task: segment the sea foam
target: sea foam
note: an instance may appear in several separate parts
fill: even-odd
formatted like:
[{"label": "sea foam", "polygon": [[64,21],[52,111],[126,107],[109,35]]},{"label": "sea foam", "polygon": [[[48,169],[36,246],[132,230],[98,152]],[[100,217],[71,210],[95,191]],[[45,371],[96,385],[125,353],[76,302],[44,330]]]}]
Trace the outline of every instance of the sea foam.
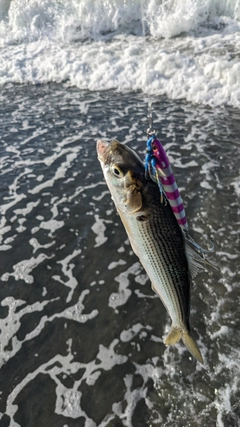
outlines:
[{"label": "sea foam", "polygon": [[[35,1],[4,1],[0,19],[0,51],[1,55],[0,84],[9,83],[28,83],[33,84],[68,81],[71,86],[76,86],[80,89],[97,90],[115,89],[121,92],[125,91],[140,90],[144,93],[159,95],[165,94],[172,99],[185,99],[191,102],[207,104],[213,106],[227,104],[236,107],[240,107],[240,65],[238,54],[240,42],[238,1],[187,0],[186,2],[153,0],[141,8],[141,1],[123,2],[119,0],[111,1],[79,1],[55,2],[51,0],[41,2]],[[142,24],[145,24],[147,38],[144,43]]]}]

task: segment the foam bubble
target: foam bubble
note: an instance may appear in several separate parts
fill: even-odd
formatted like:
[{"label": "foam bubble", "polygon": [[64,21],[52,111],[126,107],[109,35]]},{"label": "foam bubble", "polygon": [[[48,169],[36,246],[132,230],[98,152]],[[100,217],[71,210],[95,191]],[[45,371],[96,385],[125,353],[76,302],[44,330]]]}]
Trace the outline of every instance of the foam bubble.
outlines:
[{"label": "foam bubble", "polygon": [[2,275],[1,280],[6,281],[8,281],[10,277],[14,277],[16,281],[21,280],[25,281],[25,283],[31,284],[35,281],[33,275],[29,274],[33,269],[44,261],[44,260],[50,258],[46,255],[41,253],[36,258],[32,257],[29,259],[23,260],[13,266],[13,272],[6,272]]},{"label": "foam bubble", "polygon": [[104,220],[99,217],[99,215],[95,215],[94,217],[95,219],[95,223],[91,226],[92,230],[97,236],[95,239],[95,247],[98,247],[104,244],[107,240],[108,239],[105,235],[106,228],[105,223],[108,223],[112,221],[110,221]]},{"label": "foam bubble", "polygon": [[126,263],[127,262],[121,259],[120,260],[115,262],[111,262],[108,267],[109,270],[111,270],[115,268],[120,265],[125,265]]},{"label": "foam bubble", "polygon": [[123,272],[118,276],[115,279],[119,284],[118,292],[112,293],[110,296],[108,305],[113,308],[116,309],[116,308],[125,304],[129,298],[131,296],[132,292],[128,287],[130,283],[130,280],[128,276],[131,274],[136,274],[139,270],[139,262],[135,263],[129,268],[124,272]]}]

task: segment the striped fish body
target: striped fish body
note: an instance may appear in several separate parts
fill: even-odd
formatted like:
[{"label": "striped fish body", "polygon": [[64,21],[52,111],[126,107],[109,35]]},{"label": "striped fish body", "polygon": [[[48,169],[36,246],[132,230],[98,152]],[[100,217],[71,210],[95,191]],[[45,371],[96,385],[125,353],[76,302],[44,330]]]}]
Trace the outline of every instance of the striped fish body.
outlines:
[{"label": "striped fish body", "polygon": [[116,141],[109,144],[99,141],[97,147],[98,155],[106,181],[117,209],[127,233],[134,252],[138,256],[152,283],[152,287],[164,304],[172,320],[172,327],[165,341],[166,344],[175,344],[181,338],[193,356],[202,363],[202,357],[198,348],[190,333],[189,319],[190,301],[190,277],[183,233],[178,224],[168,201],[166,205],[160,202],[158,185],[151,180],[146,180],[144,164],[132,150]]}]

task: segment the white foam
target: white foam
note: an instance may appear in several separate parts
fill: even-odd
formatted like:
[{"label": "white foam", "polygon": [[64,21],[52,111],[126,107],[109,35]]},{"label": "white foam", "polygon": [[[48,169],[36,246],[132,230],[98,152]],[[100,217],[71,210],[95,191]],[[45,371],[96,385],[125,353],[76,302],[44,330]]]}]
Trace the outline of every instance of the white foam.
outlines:
[{"label": "white foam", "polygon": [[[18,340],[16,334],[21,325],[21,318],[25,316],[28,313],[36,311],[43,311],[46,305],[58,299],[58,297],[50,300],[45,300],[41,302],[37,302],[31,305],[25,305],[25,301],[20,300],[16,300],[12,297],[8,297],[3,300],[1,304],[3,306],[8,306],[9,308],[7,317],[3,319],[0,319],[0,328],[2,332],[2,337],[0,347],[0,366],[15,355],[20,349],[25,341],[28,341],[39,335],[44,328],[47,322],[51,322],[56,318],[63,318],[70,319],[79,323],[85,323],[89,320],[92,319],[98,315],[98,311],[95,309],[88,313],[82,313],[85,308],[83,302],[85,297],[89,292],[89,290],[84,290],[81,294],[77,303],[59,313],[54,314],[49,317],[43,315],[40,321],[34,329],[26,335],[23,341]],[[12,344],[12,350],[5,350],[10,341]],[[23,304],[23,308],[19,309]]]},{"label": "white foam", "polygon": [[227,335],[229,332],[229,328],[227,326],[223,325],[222,325],[219,330],[215,332],[210,335],[212,340],[213,339],[214,339],[220,336]]},{"label": "white foam", "polygon": [[148,281],[149,279],[147,275],[145,274],[139,274],[139,275],[135,277],[135,282],[139,283],[141,285],[145,285]]},{"label": "white foam", "polygon": [[94,215],[95,221],[91,228],[92,230],[97,236],[95,239],[95,243],[94,247],[98,247],[102,245],[106,242],[108,238],[105,235],[106,228],[105,223],[108,223],[112,221],[105,220],[99,217],[99,215]]},{"label": "white foam", "polygon": [[61,166],[59,166],[55,173],[54,177],[38,185],[32,189],[29,190],[29,193],[34,194],[36,194],[40,192],[44,189],[46,188],[53,187],[54,183],[58,180],[64,178],[67,171],[70,166],[72,161],[76,158],[78,154],[79,148],[70,148],[61,150],[59,146],[58,153],[56,151],[51,157],[45,158],[44,158],[43,162],[48,166],[50,167],[53,162],[60,157],[61,157],[66,154],[66,160],[62,162]]},{"label": "white foam", "polygon": [[4,281],[8,281],[10,277],[14,277],[16,281],[20,280],[24,280],[26,284],[32,284],[34,281],[34,277],[30,274],[28,273],[31,273],[35,267],[42,263],[45,259],[51,258],[46,255],[41,253],[36,258],[32,257],[30,259],[26,259],[21,261],[14,265],[13,266],[13,272],[6,272],[1,276],[1,280]]},{"label": "white foam", "polygon": [[143,338],[146,334],[144,330],[141,334],[138,333],[144,329],[150,330],[153,329],[149,326],[146,326],[146,327],[139,323],[134,325],[130,328],[130,329],[122,331],[120,337],[121,341],[126,342],[131,341],[137,334],[141,335]]},{"label": "white foam", "polygon": [[233,181],[232,185],[234,188],[235,192],[238,197],[240,196],[240,179],[238,178],[237,177],[235,181]]},{"label": "white foam", "polygon": [[[2,306],[8,306],[8,316],[5,318],[0,320],[0,325],[2,333],[1,339],[0,350],[0,365],[1,365],[11,358],[18,352],[23,343],[16,338],[16,334],[19,329],[21,325],[21,318],[28,313],[36,311],[42,311],[49,302],[54,301],[54,299],[49,301],[37,302],[31,305],[25,305],[25,301],[21,300],[17,300],[12,297],[6,297],[1,303]],[[32,333],[28,334],[25,339],[38,335],[41,329],[38,325]],[[8,345],[12,340],[12,350],[4,350]],[[22,305],[25,306],[19,310]]]},{"label": "white foam", "polygon": [[111,270],[115,268],[120,265],[125,265],[126,263],[127,262],[121,259],[119,261],[115,261],[110,263],[108,267],[109,270]]},{"label": "white foam", "polygon": [[227,355],[219,354],[220,363],[219,364],[219,368],[217,372],[221,369],[223,365],[231,372],[231,382],[224,384],[216,390],[216,398],[214,402],[214,405],[217,411],[217,422],[220,427],[225,427],[225,424],[223,420],[223,416],[227,413],[231,412],[232,406],[232,399],[235,399],[236,394],[239,389],[239,350],[232,349],[232,353],[230,359]]},{"label": "white foam", "polygon": [[[212,0],[194,0],[163,2],[153,0],[145,5],[144,15],[149,34],[144,53],[144,42],[141,33],[141,13],[139,1],[125,2],[115,0],[114,8],[110,0],[97,2],[84,0],[80,4],[73,0],[59,4],[52,0],[46,0],[40,3],[35,0],[27,1],[15,0],[3,14],[4,19],[0,24],[0,50],[2,62],[0,77],[0,85],[9,82],[32,83],[61,82],[66,81],[82,89],[99,90],[116,89],[120,91],[133,90],[141,90],[145,93],[160,95],[164,94],[175,99],[184,98],[192,102],[208,104],[213,106],[225,104],[240,107],[240,63],[238,55],[240,44],[240,14],[237,0],[226,1]],[[90,37],[87,43],[82,41]]]},{"label": "white foam", "polygon": [[1,205],[1,211],[2,215],[5,215],[8,210],[17,204],[22,200],[26,198],[27,196],[24,194],[19,194],[15,193],[15,194],[11,196],[12,201],[11,201],[8,203]]},{"label": "white foam", "polygon": [[23,208],[19,209],[19,208],[14,210],[14,213],[17,215],[22,215],[24,218],[27,214],[31,213],[34,208],[40,203],[40,199],[35,202],[28,202],[25,208]]},{"label": "white foam", "polygon": [[119,283],[118,291],[111,294],[110,296],[108,305],[113,308],[116,309],[116,308],[125,304],[129,298],[131,296],[132,292],[128,287],[130,283],[130,280],[128,276],[131,274],[135,275],[139,270],[139,262],[135,263],[129,268],[124,272],[123,272],[118,276],[114,279]]},{"label": "white foam", "polygon": [[75,249],[72,254],[68,255],[65,259],[56,262],[62,266],[62,272],[64,276],[68,278],[68,280],[62,280],[58,275],[54,275],[52,278],[59,282],[65,286],[69,287],[71,290],[68,295],[67,300],[67,302],[71,301],[72,296],[74,291],[78,284],[78,283],[77,279],[73,276],[73,270],[75,266],[75,264],[71,262],[73,259],[78,257],[82,253],[81,249]]}]

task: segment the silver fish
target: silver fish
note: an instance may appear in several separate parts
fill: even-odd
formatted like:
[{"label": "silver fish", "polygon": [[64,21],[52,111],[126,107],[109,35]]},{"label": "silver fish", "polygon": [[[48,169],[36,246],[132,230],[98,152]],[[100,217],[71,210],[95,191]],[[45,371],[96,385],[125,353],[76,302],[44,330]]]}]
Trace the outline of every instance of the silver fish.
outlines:
[{"label": "silver fish", "polygon": [[150,179],[146,179],[145,174],[144,164],[134,151],[114,139],[110,144],[100,140],[97,143],[97,152],[104,176],[116,207],[128,235],[133,250],[138,257],[152,283],[152,288],[160,298],[168,312],[172,321],[171,329],[165,340],[165,345],[172,345],[182,339],[188,350],[202,364],[203,359],[199,349],[191,334],[189,321],[190,309],[190,295],[191,281],[190,272],[193,278],[202,267],[197,260],[193,250],[186,241],[184,235],[177,222],[168,201],[161,203],[159,190],[157,184]]}]

